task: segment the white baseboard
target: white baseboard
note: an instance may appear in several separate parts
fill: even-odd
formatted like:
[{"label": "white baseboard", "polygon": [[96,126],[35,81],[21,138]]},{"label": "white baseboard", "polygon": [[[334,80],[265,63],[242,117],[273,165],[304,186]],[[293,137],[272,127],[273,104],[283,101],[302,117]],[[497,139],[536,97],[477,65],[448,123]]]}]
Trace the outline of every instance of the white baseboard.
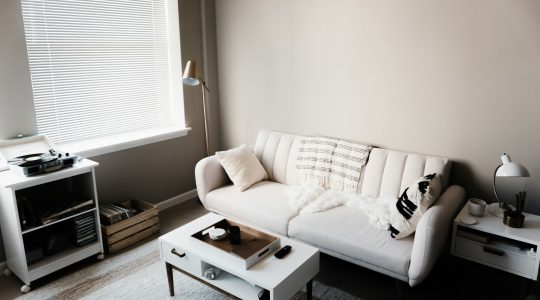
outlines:
[{"label": "white baseboard", "polygon": [[197,197],[197,192],[196,188],[186,192],[182,194],[178,195],[166,200],[160,202],[156,204],[156,205],[160,211],[166,209],[194,198]]}]

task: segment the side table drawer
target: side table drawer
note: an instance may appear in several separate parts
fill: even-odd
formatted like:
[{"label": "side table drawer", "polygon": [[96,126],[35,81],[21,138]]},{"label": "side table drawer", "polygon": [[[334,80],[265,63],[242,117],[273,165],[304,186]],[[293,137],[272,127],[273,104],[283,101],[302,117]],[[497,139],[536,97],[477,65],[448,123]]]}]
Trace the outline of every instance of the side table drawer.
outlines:
[{"label": "side table drawer", "polygon": [[195,275],[200,276],[201,274],[201,264],[200,259],[182,249],[178,247],[175,247],[166,242],[160,241],[160,245],[164,261],[167,262],[180,269],[188,272]]},{"label": "side table drawer", "polygon": [[455,247],[455,254],[461,257],[465,258],[506,271],[529,278],[534,278],[535,259],[535,255],[529,255],[528,251],[519,249],[519,247],[514,247],[510,245],[504,245],[497,243],[488,243],[486,244],[466,238],[460,236],[456,236]]}]

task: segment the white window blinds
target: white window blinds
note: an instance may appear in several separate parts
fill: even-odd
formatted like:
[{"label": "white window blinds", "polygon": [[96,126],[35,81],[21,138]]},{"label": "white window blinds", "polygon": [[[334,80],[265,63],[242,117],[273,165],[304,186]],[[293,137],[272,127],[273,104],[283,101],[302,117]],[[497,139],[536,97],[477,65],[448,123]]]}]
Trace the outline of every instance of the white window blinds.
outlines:
[{"label": "white window blinds", "polygon": [[173,126],[178,120],[179,83],[173,84],[179,80],[171,67],[170,39],[168,29],[167,0],[22,0],[22,7],[38,131],[57,143],[61,144],[143,130]]}]

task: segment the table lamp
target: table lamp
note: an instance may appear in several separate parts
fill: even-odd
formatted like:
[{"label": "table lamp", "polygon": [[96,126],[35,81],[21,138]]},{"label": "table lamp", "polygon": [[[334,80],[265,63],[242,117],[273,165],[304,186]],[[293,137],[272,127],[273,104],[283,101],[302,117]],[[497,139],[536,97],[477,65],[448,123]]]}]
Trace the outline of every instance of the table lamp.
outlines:
[{"label": "table lamp", "polygon": [[497,202],[489,205],[488,211],[492,214],[498,217],[504,217],[504,212],[508,207],[508,203],[500,199],[497,192],[496,183],[496,177],[529,177],[530,175],[528,170],[522,165],[511,161],[510,156],[505,153],[501,157],[502,164],[500,164],[495,170],[493,178],[493,186],[494,192]]},{"label": "table lamp", "polygon": [[207,111],[207,107],[205,94],[205,90],[210,92],[204,81],[198,76],[198,72],[195,61],[187,61],[187,63],[183,73],[182,80],[183,84],[189,86],[195,86],[200,85],[201,87],[203,107],[204,122],[206,149],[207,156],[210,156],[209,143],[208,128]]}]

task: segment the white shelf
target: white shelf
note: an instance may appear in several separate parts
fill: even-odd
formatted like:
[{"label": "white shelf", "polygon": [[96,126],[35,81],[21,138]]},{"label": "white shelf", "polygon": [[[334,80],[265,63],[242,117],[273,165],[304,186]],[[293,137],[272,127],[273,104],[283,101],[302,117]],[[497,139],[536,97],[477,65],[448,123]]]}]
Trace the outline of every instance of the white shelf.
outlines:
[{"label": "white shelf", "polygon": [[263,289],[263,288],[250,284],[246,281],[223,270],[221,272],[215,280],[209,280],[203,276],[197,276],[201,279],[211,284],[216,287],[228,292],[241,299],[257,299],[258,295]]},{"label": "white shelf", "polygon": [[99,163],[86,159],[84,159],[76,163],[72,166],[53,172],[32,176],[25,176],[17,172],[11,170],[1,171],[0,174],[0,183],[4,188],[19,189],[34,186],[65,178],[74,176],[88,172],[99,165]]},{"label": "white shelf", "polygon": [[95,207],[92,208],[79,213],[60,219],[56,221],[35,227],[33,227],[23,231],[22,233],[23,235],[33,231],[41,229],[64,221],[70,219],[84,214],[93,211],[97,210],[96,209]]},{"label": "white shelf", "polygon": [[27,266],[30,274],[30,281],[32,281],[43,276],[63,268],[76,262],[93,255],[101,252],[101,244],[98,236],[98,240],[90,244],[84,246],[78,247],[73,246],[73,247],[65,249],[55,254],[43,258]]},{"label": "white shelf", "polygon": [[[525,217],[523,228],[513,228],[508,226],[503,223],[503,218],[496,217],[487,212],[483,217],[478,217],[470,215],[468,211],[467,205],[465,205],[458,215],[455,220],[456,225],[492,234],[533,244],[540,244],[540,216],[527,213],[522,213]],[[472,217],[477,220],[477,223],[472,225],[461,222],[462,217]]]},{"label": "white shelf", "polygon": [[[82,160],[71,167],[53,172],[27,177],[11,170],[0,172],[0,228],[2,232],[8,269],[14,273],[18,278],[28,286],[35,280],[88,257],[104,253],[103,251],[100,222],[98,214],[98,204],[97,191],[95,185],[94,168],[100,164],[87,159]],[[71,246],[55,254],[44,257],[31,264],[27,263],[25,247],[25,240],[31,238],[29,232],[39,238],[41,231],[55,228],[51,226],[87,213],[91,213],[95,221],[97,241],[81,247]],[[19,197],[28,197],[28,201],[33,201],[40,198],[45,199],[50,195],[65,195],[73,193],[81,196],[85,199],[93,199],[93,205],[88,207],[83,211],[60,219],[50,223],[22,230],[17,199]]]}]

